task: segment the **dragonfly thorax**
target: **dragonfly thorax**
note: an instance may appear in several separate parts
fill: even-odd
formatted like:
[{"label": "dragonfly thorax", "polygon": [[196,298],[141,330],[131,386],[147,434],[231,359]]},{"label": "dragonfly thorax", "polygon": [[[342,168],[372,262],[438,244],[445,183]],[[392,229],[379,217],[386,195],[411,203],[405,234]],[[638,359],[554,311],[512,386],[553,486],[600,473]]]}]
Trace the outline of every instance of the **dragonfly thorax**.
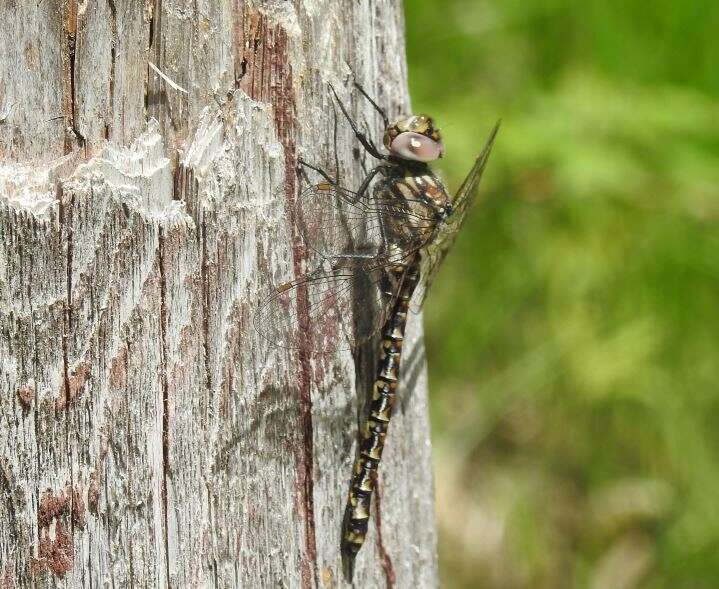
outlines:
[{"label": "dragonfly thorax", "polygon": [[396,238],[401,243],[421,248],[423,244],[430,243],[437,225],[445,219],[451,207],[450,199],[442,183],[426,166],[404,165],[398,164],[389,169],[389,173],[375,185],[375,202],[395,208],[396,214],[388,215],[386,219],[386,229],[390,238]]}]

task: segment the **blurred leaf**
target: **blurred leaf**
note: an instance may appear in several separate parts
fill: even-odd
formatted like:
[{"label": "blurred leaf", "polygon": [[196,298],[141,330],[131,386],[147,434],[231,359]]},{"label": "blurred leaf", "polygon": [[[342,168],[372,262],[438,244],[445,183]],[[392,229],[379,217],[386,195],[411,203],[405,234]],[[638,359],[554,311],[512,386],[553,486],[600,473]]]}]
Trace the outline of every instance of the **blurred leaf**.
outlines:
[{"label": "blurred leaf", "polygon": [[705,0],[692,2],[540,1],[414,0],[406,4],[410,80],[416,109],[432,113],[442,126],[448,151],[440,168],[449,185],[457,188],[496,118],[504,121],[483,185],[481,197],[429,297],[425,315],[436,453],[443,585],[448,587],[533,588],[626,586],[714,588],[719,576],[719,386],[719,235],[714,226],[719,215],[719,44],[715,43],[719,4]]}]

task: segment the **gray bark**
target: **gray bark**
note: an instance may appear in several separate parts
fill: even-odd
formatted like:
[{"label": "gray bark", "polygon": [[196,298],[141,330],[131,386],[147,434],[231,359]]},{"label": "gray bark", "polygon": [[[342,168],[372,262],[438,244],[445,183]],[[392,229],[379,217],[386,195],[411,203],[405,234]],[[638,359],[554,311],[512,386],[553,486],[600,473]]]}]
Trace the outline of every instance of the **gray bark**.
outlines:
[{"label": "gray bark", "polygon": [[[349,353],[310,360],[270,345],[251,328],[252,311],[271,283],[291,280],[299,263],[288,234],[286,203],[295,197],[297,156],[328,165],[332,160],[332,107],[326,84],[332,81],[356,114],[380,131],[376,114],[347,90],[351,71],[396,115],[408,106],[400,3],[390,0],[311,0],[250,2],[241,0],[0,2],[0,587],[343,587],[339,553],[340,527],[355,447],[358,409],[367,393],[362,371]],[[368,542],[358,558],[357,587],[433,587],[437,583],[425,369],[418,317],[414,317],[405,358],[403,400],[393,421],[381,473],[381,494]],[[339,150],[349,181],[361,179],[349,129],[340,125]]]}]

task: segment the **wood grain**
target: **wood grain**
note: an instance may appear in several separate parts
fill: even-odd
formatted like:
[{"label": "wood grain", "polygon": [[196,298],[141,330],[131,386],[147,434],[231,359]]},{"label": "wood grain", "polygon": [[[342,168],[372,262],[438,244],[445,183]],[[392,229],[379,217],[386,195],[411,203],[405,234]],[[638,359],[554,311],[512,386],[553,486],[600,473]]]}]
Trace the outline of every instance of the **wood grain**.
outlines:
[{"label": "wood grain", "polygon": [[[380,134],[379,117],[350,91],[352,73],[395,115],[408,109],[401,3],[388,0],[305,0],[296,2],[211,0],[71,1],[0,3],[0,312],[0,587],[342,587],[339,552],[340,526],[356,442],[357,416],[371,381],[374,350],[320,357],[273,347],[252,327],[252,312],[273,284],[294,278],[305,261],[288,225],[286,204],[297,196],[297,157],[332,167],[334,111],[326,83],[332,82],[355,116]],[[402,402],[389,435],[377,504],[379,529],[372,528],[357,564],[356,587],[433,587],[438,585],[424,358],[419,317],[410,325]],[[345,179],[358,183],[362,167],[349,129],[340,122],[337,145]],[[187,94],[177,90],[147,65],[151,62]]]}]

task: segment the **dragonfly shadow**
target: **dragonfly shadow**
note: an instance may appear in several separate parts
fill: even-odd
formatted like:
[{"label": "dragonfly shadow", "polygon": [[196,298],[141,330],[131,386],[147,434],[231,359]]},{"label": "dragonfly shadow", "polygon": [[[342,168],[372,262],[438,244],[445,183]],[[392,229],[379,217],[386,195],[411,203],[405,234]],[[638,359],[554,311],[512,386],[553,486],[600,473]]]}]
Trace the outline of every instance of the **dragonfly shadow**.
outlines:
[{"label": "dragonfly shadow", "polygon": [[[369,340],[356,347],[354,351],[356,389],[358,395],[357,412],[358,425],[363,421],[367,414],[377,370],[377,349],[381,337],[381,333],[376,333]],[[364,276],[353,284],[353,306],[355,327],[356,333],[369,333],[376,324],[381,311],[375,303],[374,291],[378,288],[368,277]]]},{"label": "dragonfly shadow", "polygon": [[403,382],[399,401],[401,410],[404,414],[406,408],[413,400],[420,377],[424,375],[426,368],[426,354],[423,337],[419,337],[415,342],[411,352],[405,360],[405,367],[401,378]]}]

